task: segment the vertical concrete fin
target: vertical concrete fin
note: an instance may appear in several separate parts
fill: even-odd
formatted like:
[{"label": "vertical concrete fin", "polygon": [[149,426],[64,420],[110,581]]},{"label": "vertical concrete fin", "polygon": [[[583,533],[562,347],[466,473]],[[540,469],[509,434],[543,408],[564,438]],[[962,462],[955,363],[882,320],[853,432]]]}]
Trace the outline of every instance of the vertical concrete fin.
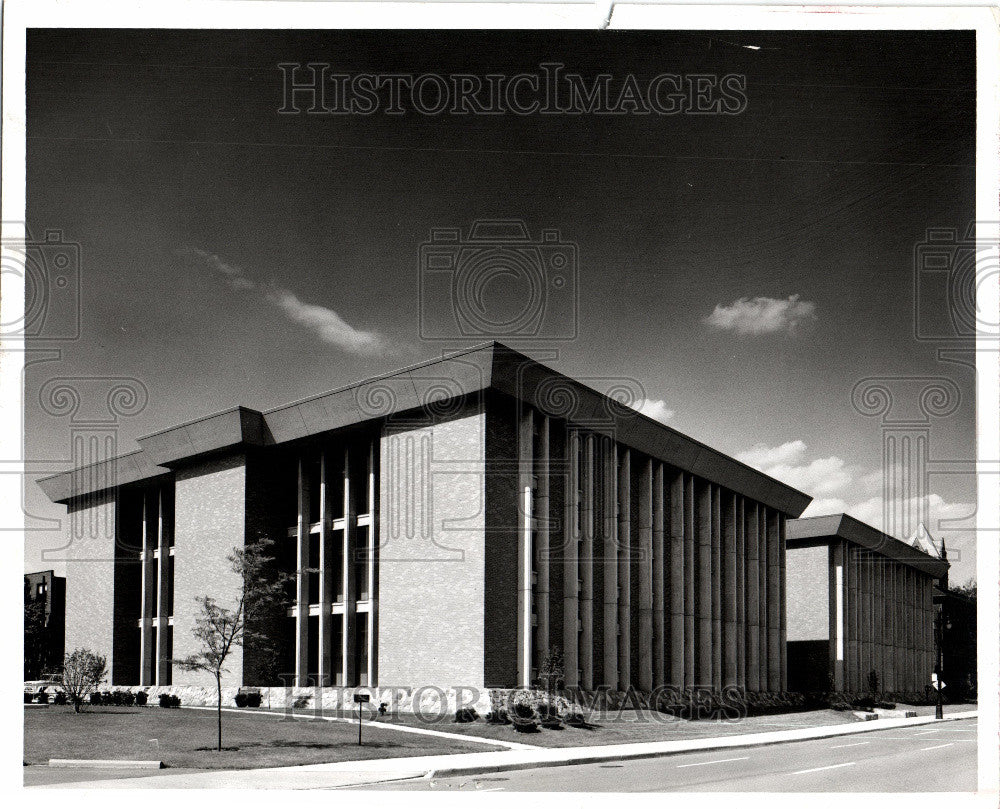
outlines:
[{"label": "vertical concrete fin", "polygon": [[640,465],[637,499],[638,517],[638,584],[637,588],[638,604],[639,638],[637,683],[640,690],[646,692],[652,692],[654,675],[653,602],[653,464],[651,459],[645,458]]},{"label": "vertical concrete fin", "polygon": [[[534,463],[536,484],[534,507],[535,538],[537,546],[534,550],[537,580],[534,588],[537,622],[534,653],[535,665],[541,665],[550,651],[550,478],[551,471],[550,454],[550,419],[543,415],[538,418],[537,455]],[[574,681],[576,678],[576,665],[572,669]],[[576,658],[575,642],[572,656]],[[574,543],[578,533],[574,533]]]},{"label": "vertical concrete fin", "polygon": [[355,553],[357,542],[357,493],[352,482],[354,460],[351,456],[351,448],[348,444],[343,451],[343,478],[344,528],[342,537],[344,610],[341,652],[341,669],[344,675],[344,684],[350,686],[358,683],[360,674],[357,670],[355,651],[357,640],[357,581],[354,572]]},{"label": "vertical concrete fin", "polygon": [[593,630],[594,582],[594,506],[595,479],[594,458],[594,436],[587,433],[582,442],[582,459],[581,468],[582,486],[580,564],[581,568],[580,615],[581,622],[580,643],[580,667],[582,671],[581,686],[588,691],[594,689],[594,634]]},{"label": "vertical concrete fin", "polygon": [[308,476],[304,458],[300,456],[298,462],[297,487],[296,560],[295,681],[298,686],[308,686],[308,618],[310,600],[308,568],[309,558],[309,519],[310,497]]},{"label": "vertical concrete fin", "polygon": [[672,470],[670,477],[669,518],[670,526],[669,550],[670,564],[669,602],[670,606],[669,681],[670,685],[676,688],[683,688],[685,681],[685,518],[684,475],[680,470]]},{"label": "vertical concrete fin", "polygon": [[618,687],[624,691],[632,684],[631,665],[631,578],[632,552],[631,529],[631,452],[627,447],[619,451],[618,478],[618,622],[619,635],[618,654]]},{"label": "vertical concrete fin", "polygon": [[155,493],[157,554],[156,566],[157,586],[156,612],[157,622],[155,661],[155,677],[156,685],[161,686],[169,685],[171,681],[171,659],[170,640],[171,635],[169,602],[170,574],[170,527],[165,520],[165,507],[162,486],[157,485]]},{"label": "vertical concrete fin", "polygon": [[722,523],[724,558],[722,590],[723,600],[723,686],[737,686],[738,675],[737,656],[737,601],[736,576],[736,494],[727,491],[722,502]]},{"label": "vertical concrete fin", "polygon": [[704,688],[710,688],[712,684],[713,654],[712,633],[712,601],[713,595],[712,564],[712,486],[708,482],[697,479],[696,484],[697,516],[697,596],[696,600],[697,622],[697,655],[695,685]]},{"label": "vertical concrete fin", "polygon": [[528,686],[532,683],[532,634],[533,612],[532,596],[533,560],[533,483],[532,479],[533,457],[534,411],[527,408],[520,415],[518,426],[518,495],[519,499],[518,518],[518,613],[517,652],[519,685]]},{"label": "vertical concrete fin", "polygon": [[664,469],[662,463],[657,462],[654,467],[652,486],[653,503],[652,508],[652,606],[653,616],[652,625],[653,683],[654,687],[660,687],[666,684],[665,649],[666,604],[664,591],[665,577],[668,566],[665,556],[665,514]]},{"label": "vertical concrete fin", "polygon": [[781,617],[781,586],[782,576],[780,552],[780,513],[769,508],[766,535],[768,551],[767,630],[768,690],[773,693],[781,692],[781,633],[780,629]]},{"label": "vertical concrete fin", "polygon": [[693,476],[685,473],[684,478],[684,611],[685,620],[684,627],[684,688],[693,688],[696,684],[696,611],[697,607],[696,594],[697,579],[696,570],[695,486]]},{"label": "vertical concrete fin", "polygon": [[760,616],[759,541],[760,537],[759,524],[761,507],[757,503],[748,501],[746,505],[746,525],[745,530],[746,558],[746,689],[751,692],[761,691],[760,672],[760,637],[759,630]]},{"label": "vertical concrete fin", "polygon": [[711,575],[712,579],[711,602],[711,636],[712,648],[711,687],[715,690],[720,689],[722,684],[723,654],[722,609],[723,564],[722,559],[723,548],[721,518],[721,491],[719,486],[710,483],[711,497]]},{"label": "vertical concrete fin", "polygon": [[736,643],[737,685],[740,689],[747,689],[746,632],[747,611],[746,606],[746,500],[741,494],[735,497],[735,541],[736,545],[735,562]]},{"label": "vertical concrete fin", "polygon": [[580,590],[579,585],[580,569],[579,550],[580,546],[579,501],[580,436],[576,430],[569,430],[567,435],[565,468],[567,480],[565,527],[566,537],[562,552],[564,569],[563,576],[564,600],[563,629],[564,672],[566,687],[573,688],[579,685],[578,671],[580,667],[580,634],[578,630],[580,611]]},{"label": "vertical concrete fin", "polygon": [[604,606],[603,617],[603,638],[604,642],[603,667],[604,684],[612,688],[617,687],[619,680],[618,657],[618,513],[618,501],[617,446],[612,439],[605,438],[602,456],[602,479],[604,527],[603,559]]}]

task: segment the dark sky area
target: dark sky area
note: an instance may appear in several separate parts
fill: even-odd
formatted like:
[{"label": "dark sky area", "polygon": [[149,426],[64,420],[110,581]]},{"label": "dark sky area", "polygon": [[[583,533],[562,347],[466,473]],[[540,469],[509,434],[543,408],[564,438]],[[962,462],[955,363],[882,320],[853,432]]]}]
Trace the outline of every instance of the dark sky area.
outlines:
[{"label": "dark sky area", "polygon": [[[556,349],[550,365],[602,388],[621,377],[641,382],[654,412],[675,428],[787,480],[817,498],[809,514],[845,509],[879,526],[883,442],[878,419],[859,415],[850,402],[854,383],[869,376],[946,376],[958,386],[963,403],[950,417],[933,421],[932,454],[944,458],[974,458],[974,380],[970,368],[938,362],[935,344],[914,340],[914,249],[929,228],[966,228],[975,216],[975,36],[964,32],[743,32],[125,31],[40,30],[29,32],[27,53],[28,225],[33,236],[58,228],[81,252],[80,338],[59,344],[60,358],[30,368],[27,389],[28,456],[49,472],[61,469],[70,453],[70,422],[39,409],[39,387],[52,376],[135,377],[150,391],[148,407],[120,423],[119,449],[133,450],[135,437],[238,403],[264,409],[471,344],[490,334],[434,343],[420,333],[420,247],[434,228],[467,228],[477,219],[523,219],[533,235],[550,228],[577,246],[575,339],[521,344],[530,353]],[[557,62],[586,77],[635,75],[641,84],[658,74],[745,74],[747,109],[739,115],[385,115],[282,115],[282,63],[328,62],[337,73],[538,74],[540,63]],[[741,330],[709,316],[746,298],[786,303],[808,304],[787,328]],[[40,552],[61,545],[60,530],[42,520],[61,516],[29,480],[27,570],[60,565]],[[974,478],[953,476],[931,480],[931,516],[965,517],[974,511]],[[972,531],[931,529],[954,547],[956,581],[974,575]],[[503,311],[523,290],[494,286],[487,302]]]}]

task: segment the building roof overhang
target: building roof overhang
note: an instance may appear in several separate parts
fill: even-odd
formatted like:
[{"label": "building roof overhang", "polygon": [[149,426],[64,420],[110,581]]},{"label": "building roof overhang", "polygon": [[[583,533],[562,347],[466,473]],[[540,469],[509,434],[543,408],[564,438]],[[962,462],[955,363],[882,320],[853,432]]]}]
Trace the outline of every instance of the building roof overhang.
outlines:
[{"label": "building roof overhang", "polygon": [[262,412],[240,406],[140,438],[138,451],[38,480],[40,487],[51,500],[64,503],[87,494],[168,473],[171,468],[209,454],[286,443],[419,409],[433,410],[448,400],[496,391],[520,401],[549,416],[593,432],[611,436],[625,445],[794,517],[802,513],[811,497],[659,422],[500,343],[492,342]]},{"label": "building roof overhang", "polygon": [[877,552],[888,558],[901,562],[936,578],[942,578],[947,572],[949,565],[947,561],[936,558],[857,519],[842,513],[838,514],[789,520],[786,525],[786,545],[790,548],[829,543],[836,539],[842,539],[863,548]]}]

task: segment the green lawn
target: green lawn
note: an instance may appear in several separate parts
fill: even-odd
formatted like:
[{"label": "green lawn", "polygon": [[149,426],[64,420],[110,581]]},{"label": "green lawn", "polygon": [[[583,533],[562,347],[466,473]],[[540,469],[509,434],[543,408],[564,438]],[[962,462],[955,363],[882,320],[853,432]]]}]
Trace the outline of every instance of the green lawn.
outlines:
[{"label": "green lawn", "polygon": [[501,748],[479,743],[445,739],[378,728],[365,728],[362,747],[357,746],[357,727],[341,723],[303,718],[288,720],[277,714],[263,712],[250,714],[225,712],[223,718],[223,752],[216,751],[216,714],[211,711],[189,709],[89,707],[79,714],[64,705],[25,710],[25,764],[46,764],[50,758],[85,759],[159,759],[169,767],[219,769],[252,768],[379,758],[487,751]]},{"label": "green lawn", "polygon": [[[25,710],[25,763],[44,764],[51,758],[108,759],[160,759],[169,767],[235,769],[341,761],[497,750],[502,747],[365,726],[363,747],[357,747],[357,725],[313,719],[308,711],[297,711],[291,721],[278,711],[224,712],[224,752],[215,751],[215,714],[211,711],[187,709],[89,707],[79,715],[63,705]],[[680,720],[660,714],[637,715],[633,710],[594,715],[588,728],[543,729],[535,733],[516,733],[511,725],[489,725],[484,720],[458,725],[449,717],[426,723],[409,714],[379,718],[380,722],[545,747],[584,746],[704,738],[829,725],[857,721],[852,713],[822,710],[746,718],[738,722]],[[975,705],[946,706],[945,713],[975,709]],[[914,708],[921,715],[933,714],[933,705]]]},{"label": "green lawn", "polygon": [[768,716],[753,717],[731,722],[712,720],[690,721],[651,711],[638,712],[629,709],[592,715],[585,727],[564,727],[557,729],[541,729],[532,733],[515,732],[512,725],[492,725],[481,719],[475,722],[458,724],[448,721],[435,724],[424,724],[410,715],[403,715],[386,723],[424,727],[485,738],[516,742],[543,747],[576,747],[708,738],[813,726],[821,726],[856,721],[854,715],[827,710]]},{"label": "green lawn", "polygon": [[[589,726],[582,728],[541,729],[533,733],[515,732],[512,725],[491,725],[480,719],[475,722],[459,724],[450,721],[450,717],[438,722],[424,723],[411,715],[403,714],[378,720],[387,724],[399,724],[504,741],[524,743],[541,747],[575,747],[695,739],[825,726],[861,721],[850,712],[840,712],[827,709],[751,717],[736,721],[701,720],[693,721],[647,711],[640,714],[632,709],[591,715]],[[934,706],[910,706],[898,705],[900,709],[914,710],[920,715],[934,715]],[[945,713],[976,709],[974,705],[946,706]]]}]

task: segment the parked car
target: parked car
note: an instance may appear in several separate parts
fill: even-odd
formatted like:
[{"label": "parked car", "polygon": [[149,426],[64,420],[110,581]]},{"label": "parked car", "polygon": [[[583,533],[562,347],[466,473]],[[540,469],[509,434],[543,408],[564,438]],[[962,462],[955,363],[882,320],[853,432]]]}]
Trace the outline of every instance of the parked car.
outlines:
[{"label": "parked car", "polygon": [[[43,679],[24,682],[24,691],[25,695],[31,694],[31,702],[47,702],[52,701],[53,697],[57,694],[65,693],[57,675],[47,675]],[[29,701],[27,695],[24,702]]]},{"label": "parked car", "polygon": [[53,689],[57,689],[62,690],[60,674],[45,674],[41,679],[33,680],[24,682],[24,690],[36,693],[46,688],[50,693],[54,693]]}]

